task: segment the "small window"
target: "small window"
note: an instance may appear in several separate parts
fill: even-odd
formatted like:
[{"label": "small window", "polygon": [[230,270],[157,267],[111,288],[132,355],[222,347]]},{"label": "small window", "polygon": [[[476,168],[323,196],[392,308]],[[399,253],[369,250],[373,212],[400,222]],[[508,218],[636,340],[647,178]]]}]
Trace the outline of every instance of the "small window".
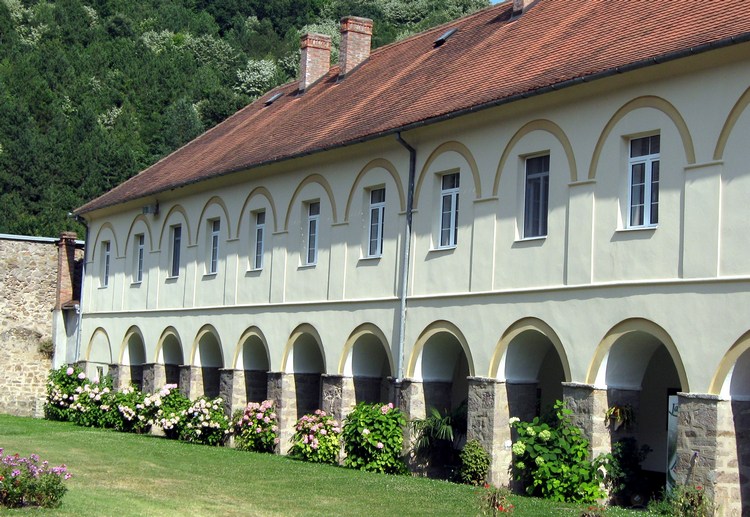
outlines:
[{"label": "small window", "polygon": [[524,238],[542,237],[547,235],[548,204],[550,155],[545,155],[526,159],[525,184],[524,227]]},{"label": "small window", "polygon": [[265,211],[261,210],[254,213],[255,224],[254,231],[254,240],[252,264],[252,269],[259,270],[263,268],[264,243],[265,231],[265,221],[266,215]]},{"label": "small window", "polygon": [[103,241],[102,244],[101,269],[100,283],[101,287],[107,287],[109,283],[110,272],[111,256],[111,246],[109,241]]},{"label": "small window", "polygon": [[384,211],[385,213],[385,188],[379,188],[370,190],[369,228],[367,257],[378,257],[382,255],[383,245]]},{"label": "small window", "polygon": [[305,240],[305,265],[313,265],[317,263],[318,241],[320,210],[320,202],[308,202],[307,209],[307,222]]},{"label": "small window", "polygon": [[135,259],[133,280],[136,284],[142,282],[143,278],[144,265],[145,243],[145,238],[144,234],[136,234],[134,241],[135,254],[134,261]]},{"label": "small window", "polygon": [[216,274],[218,270],[219,250],[220,224],[220,219],[209,220],[210,238],[210,251],[207,274]]},{"label": "small window", "polygon": [[171,250],[170,273],[169,277],[178,277],[180,270],[181,238],[181,225],[176,225],[171,228]]},{"label": "small window", "polygon": [[660,155],[660,134],[647,137],[639,138],[630,140],[629,175],[629,212],[628,217],[629,227],[633,228],[654,226],[658,225],[659,177]]},{"label": "small window", "polygon": [[449,247],[453,247],[457,246],[458,226],[459,202],[459,183],[460,177],[459,173],[453,173],[442,176],[441,181],[441,192],[439,236],[439,247],[444,248]]}]

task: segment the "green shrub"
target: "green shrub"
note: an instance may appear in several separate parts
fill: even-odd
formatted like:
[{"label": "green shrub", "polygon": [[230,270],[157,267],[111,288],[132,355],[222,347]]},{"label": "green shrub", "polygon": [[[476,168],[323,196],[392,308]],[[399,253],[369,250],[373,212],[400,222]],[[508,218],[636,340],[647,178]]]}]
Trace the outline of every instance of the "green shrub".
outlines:
[{"label": "green shrub", "polygon": [[511,418],[511,424],[519,437],[512,447],[514,455],[513,472],[515,479],[522,481],[528,494],[559,501],[590,503],[607,496],[602,487],[607,469],[612,459],[611,455],[599,455],[594,461],[589,460],[589,442],[583,436],[582,431],[571,423],[569,418],[572,413],[563,402],[557,401],[548,422],[537,417],[530,423],[522,422],[517,418]]},{"label": "green shrub", "polygon": [[362,470],[392,474],[405,474],[408,470],[404,462],[401,458],[403,443],[403,431],[406,421],[401,411],[390,404],[375,404],[359,403],[345,419],[342,434],[346,456],[344,460],[345,466]]},{"label": "green shrub", "polygon": [[321,463],[337,464],[341,444],[340,439],[341,430],[339,422],[322,410],[318,409],[312,414],[305,415],[295,424],[295,433],[292,439],[292,445],[289,451],[290,455],[306,461]]},{"label": "green shrub", "polygon": [[478,486],[485,484],[490,464],[490,456],[478,440],[470,440],[465,445],[459,455],[459,469],[457,475],[457,480],[462,483]]},{"label": "green shrub", "polygon": [[115,395],[111,388],[111,380],[108,376],[103,379],[83,379],[83,384],[76,388],[76,393],[70,408],[69,419],[79,425],[89,427],[114,427],[114,421],[118,419],[117,410],[114,401]]},{"label": "green shrub", "polygon": [[669,492],[665,491],[660,499],[656,499],[649,502],[648,507],[649,514],[652,514],[673,517],[709,517],[713,516],[715,510],[713,500],[710,495],[705,492],[702,486],[677,485]]},{"label": "green shrub", "polygon": [[278,435],[278,420],[272,400],[266,400],[260,403],[251,402],[242,410],[236,411],[232,421],[232,426],[235,438],[235,447],[240,450],[259,452],[273,452],[279,442]]},{"label": "green shrub", "polygon": [[186,409],[182,411],[182,419],[183,425],[180,430],[180,439],[185,441],[215,446],[224,444],[229,435],[229,420],[224,412],[224,402],[222,398],[210,399],[206,397],[199,397]]},{"label": "green shrub", "polygon": [[21,457],[17,454],[3,456],[3,449],[0,447],[0,507],[15,508],[26,506],[37,506],[47,508],[54,508],[60,506],[62,498],[67,490],[63,482],[71,477],[65,466],[52,467],[45,461],[40,463],[38,455],[32,454],[27,458]]},{"label": "green shrub", "polygon": [[444,475],[449,478],[453,476],[453,471],[458,464],[459,445],[464,437],[467,424],[467,404],[466,401],[453,410],[442,413],[435,408],[430,408],[428,416],[423,419],[415,419],[410,422],[415,438],[413,450],[416,457],[427,462],[434,468],[447,470]]}]

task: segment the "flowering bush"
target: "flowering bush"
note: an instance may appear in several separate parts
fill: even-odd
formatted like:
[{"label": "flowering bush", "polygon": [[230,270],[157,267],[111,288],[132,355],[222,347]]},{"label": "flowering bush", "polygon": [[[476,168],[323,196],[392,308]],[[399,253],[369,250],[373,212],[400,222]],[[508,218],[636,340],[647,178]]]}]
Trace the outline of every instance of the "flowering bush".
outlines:
[{"label": "flowering bush", "polygon": [[485,482],[484,489],[480,494],[480,510],[482,515],[487,515],[495,517],[499,514],[510,514],[514,512],[514,507],[509,500],[510,492],[508,488],[491,486]]},{"label": "flowering bush", "polygon": [[250,402],[244,410],[239,410],[235,413],[232,424],[235,438],[236,449],[257,452],[274,452],[275,446],[279,443],[277,415],[272,401],[266,400],[261,403]]},{"label": "flowering bush", "polygon": [[40,463],[38,455],[32,454],[27,458],[16,455],[3,455],[3,449],[0,447],[0,507],[15,508],[25,506],[38,506],[48,508],[58,507],[67,489],[62,482],[72,477],[65,465],[53,467],[46,461]]},{"label": "flowering bush", "polygon": [[356,468],[361,470],[395,474],[402,474],[407,472],[407,468],[401,457],[403,442],[403,431],[406,421],[401,411],[390,404],[373,404],[361,403],[356,405],[352,412],[346,417],[343,428],[344,449],[346,453],[344,464],[348,467]]},{"label": "flowering bush", "polygon": [[292,445],[289,450],[289,454],[304,460],[313,462],[333,464],[337,463],[340,447],[340,438],[341,430],[339,422],[322,410],[318,409],[312,414],[304,415],[295,426],[296,431],[292,439]]},{"label": "flowering bush", "polygon": [[151,404],[157,408],[153,420],[154,425],[161,427],[167,437],[173,439],[179,439],[185,420],[183,413],[191,406],[190,400],[179,391],[176,384],[166,384],[158,393],[151,395]]},{"label": "flowering bush", "polygon": [[87,380],[82,372],[78,376],[83,383],[76,388],[73,401],[70,406],[69,419],[79,425],[90,427],[113,427],[113,421],[117,418],[113,409],[114,394],[111,388],[111,379],[107,377],[101,380],[97,378]]},{"label": "flowering bush", "polygon": [[522,422],[517,418],[510,418],[510,424],[518,434],[518,440],[511,446],[514,456],[513,473],[516,479],[521,480],[530,495],[537,495],[557,501],[584,502],[589,503],[605,497],[606,494],[602,488],[607,468],[612,459],[611,455],[600,455],[592,461],[589,460],[588,441],[582,436],[582,431],[571,423],[569,417],[573,413],[559,400],[555,405],[553,414],[549,418],[549,423],[536,417],[531,423]]},{"label": "flowering bush", "polygon": [[48,377],[47,389],[44,407],[45,417],[50,420],[56,420],[65,421],[70,420],[70,407],[74,400],[76,393],[76,389],[82,386],[85,382],[85,375],[79,367],[65,366],[59,368],[51,371]]},{"label": "flowering bush", "polygon": [[122,389],[115,393],[112,402],[113,412],[114,414],[112,419],[114,428],[119,431],[139,433],[144,433],[149,431],[154,419],[157,407],[154,403],[152,396],[148,396],[135,387],[130,386]]},{"label": "flowering bush", "polygon": [[198,397],[187,409],[182,412],[183,424],[180,430],[180,439],[185,441],[210,445],[223,445],[229,433],[229,420],[224,412],[223,399],[219,398],[211,399],[204,397]]},{"label": "flowering bush", "polygon": [[649,502],[648,507],[648,514],[655,515],[674,517],[710,517],[714,515],[715,507],[712,497],[705,491],[701,485],[694,486],[688,485],[677,485],[669,492],[665,491],[661,499],[656,499]]}]

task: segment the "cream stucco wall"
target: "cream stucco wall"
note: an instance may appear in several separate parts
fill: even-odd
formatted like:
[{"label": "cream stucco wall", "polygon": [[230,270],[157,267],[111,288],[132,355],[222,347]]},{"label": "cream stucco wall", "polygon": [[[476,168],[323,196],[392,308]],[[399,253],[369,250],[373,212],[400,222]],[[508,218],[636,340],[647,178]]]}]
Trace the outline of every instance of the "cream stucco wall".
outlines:
[{"label": "cream stucco wall", "polygon": [[[513,366],[505,361],[506,337],[518,322],[529,318],[543,323],[545,339],[556,346],[567,381],[600,384],[608,378],[639,380],[606,363],[607,353],[619,325],[630,324],[664,343],[679,375],[681,391],[714,392],[722,358],[750,327],[739,308],[750,306],[747,199],[749,193],[750,73],[746,44],[553,92],[403,133],[403,137],[417,150],[415,205],[408,292],[403,376],[429,376],[418,356],[420,337],[435,322],[448,322],[461,339],[472,374],[503,379]],[[186,363],[194,357],[200,331],[210,324],[222,348],[223,368],[233,368],[247,330],[255,327],[262,333],[271,371],[288,370],[289,341],[302,324],[315,330],[327,373],[344,373],[351,336],[368,323],[392,356],[398,354],[400,251],[403,244],[409,155],[392,136],[382,139],[192,185],[159,195],[159,215],[140,214],[149,199],[91,213],[85,286],[82,359],[122,358],[126,334],[135,326],[143,337],[146,362],[161,362],[160,347],[166,328],[174,328]],[[657,228],[630,230],[626,226],[628,138],[658,133],[661,137],[660,220]],[[523,240],[523,159],[538,152],[550,154],[548,236]],[[459,238],[456,248],[436,249],[440,174],[460,172]],[[365,258],[368,188],[386,187],[385,241],[381,258]],[[306,201],[321,201],[319,261],[313,266],[302,265]],[[263,270],[250,269],[252,213],[266,210],[266,243]],[[221,219],[219,272],[207,276],[208,220]],[[145,234],[147,267],[142,283],[132,283],[134,235]],[[181,274],[169,278],[171,226],[183,225]],[[102,241],[112,242],[112,274],[108,287],[100,287]],[[546,347],[529,364],[541,364]]]}]

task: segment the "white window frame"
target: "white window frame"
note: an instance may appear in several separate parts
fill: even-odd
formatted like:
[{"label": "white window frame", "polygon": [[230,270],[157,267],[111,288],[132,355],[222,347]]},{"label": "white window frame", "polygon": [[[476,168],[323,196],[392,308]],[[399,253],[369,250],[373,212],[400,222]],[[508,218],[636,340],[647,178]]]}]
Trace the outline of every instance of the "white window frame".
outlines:
[{"label": "white window frame", "polygon": [[134,259],[133,282],[136,283],[141,283],[143,279],[145,252],[145,234],[136,234],[134,238],[134,251],[135,249]]},{"label": "white window frame", "polygon": [[181,242],[182,238],[181,234],[182,226],[178,224],[171,227],[171,249],[169,278],[175,278],[179,276],[181,255]]},{"label": "white window frame", "polygon": [[306,219],[304,246],[304,265],[309,266],[316,265],[318,256],[318,246],[320,226],[320,201],[311,201],[306,203],[307,218]]},{"label": "white window frame", "polygon": [[209,254],[207,264],[207,274],[214,275],[218,273],[219,251],[219,247],[221,226],[220,219],[216,218],[208,221],[208,227],[210,232],[209,241]]},{"label": "white window frame", "polygon": [[263,268],[263,264],[265,241],[265,228],[266,210],[259,210],[253,213],[254,224],[253,241],[253,252],[251,260],[251,270],[260,270]]},{"label": "white window frame", "polygon": [[[655,134],[642,137],[628,139],[628,198],[626,218],[628,228],[655,228],[658,224],[659,184],[660,178],[660,134]],[[649,140],[649,153],[634,156],[633,149],[635,143],[644,140]],[[636,171],[641,166],[643,171],[643,182],[634,183]],[[641,189],[643,194],[635,199],[634,192],[637,188],[640,194]],[[659,146],[657,152],[651,152],[655,146]]]},{"label": "white window frame", "polygon": [[[384,221],[386,192],[385,187],[378,187],[369,190],[369,200],[370,198],[368,225],[368,237],[366,249],[366,257],[371,258],[381,257],[383,250],[383,241]],[[382,192],[382,198],[378,195]]]},{"label": "white window frame", "polygon": [[[439,177],[440,185],[440,196],[438,220],[438,234],[437,236],[438,248],[443,249],[456,247],[458,242],[459,191],[460,189],[460,172],[454,172],[443,175]],[[455,179],[454,185],[446,187],[446,183]]]},{"label": "white window frame", "polygon": [[102,250],[101,270],[100,283],[100,287],[108,287],[109,283],[110,272],[111,262],[111,245],[110,241],[103,241],[101,246]]},{"label": "white window frame", "polygon": [[[525,158],[524,203],[523,238],[528,239],[547,237],[548,227],[549,191],[550,154],[543,154]],[[541,163],[547,167],[541,167],[542,170],[531,171],[530,167]],[[546,164],[542,163],[546,160]]]}]

